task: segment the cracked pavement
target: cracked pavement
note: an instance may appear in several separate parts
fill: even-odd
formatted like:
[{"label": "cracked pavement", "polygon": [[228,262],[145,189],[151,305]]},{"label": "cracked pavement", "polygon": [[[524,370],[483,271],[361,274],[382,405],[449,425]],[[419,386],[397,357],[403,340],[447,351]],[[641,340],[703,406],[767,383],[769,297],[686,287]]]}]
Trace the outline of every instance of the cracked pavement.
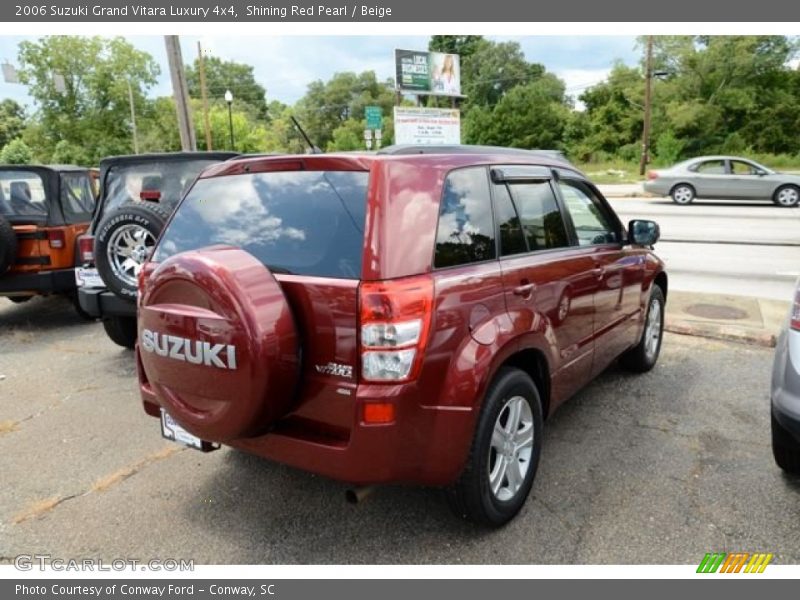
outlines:
[{"label": "cracked pavement", "polygon": [[111,344],[99,324],[78,321],[67,301],[40,298],[18,306],[0,298],[0,446],[3,468],[0,500],[0,563],[18,554],[46,553],[63,558],[193,559],[200,564],[325,563],[450,563],[535,564],[592,563],[697,564],[707,551],[773,552],[775,564],[800,563],[800,479],[786,478],[773,463],[770,446],[768,393],[772,351],[764,348],[667,334],[659,365],[650,374],[635,376],[613,367],[556,412],[546,424],[543,456],[531,497],[517,519],[499,531],[480,530],[452,518],[437,490],[397,486],[380,488],[358,507],[344,503],[344,485],[225,449],[206,455],[176,446],[160,438],[158,421],[144,415],[139,405],[132,354]]}]

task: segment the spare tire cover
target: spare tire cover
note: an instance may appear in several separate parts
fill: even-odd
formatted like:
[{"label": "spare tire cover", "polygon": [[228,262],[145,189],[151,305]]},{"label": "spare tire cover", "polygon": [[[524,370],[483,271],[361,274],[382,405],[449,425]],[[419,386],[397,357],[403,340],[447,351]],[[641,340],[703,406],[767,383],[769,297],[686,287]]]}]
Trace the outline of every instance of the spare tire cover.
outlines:
[{"label": "spare tire cover", "polygon": [[158,266],[149,279],[140,305],[138,325],[140,355],[145,376],[160,403],[174,419],[190,432],[203,439],[222,442],[233,439],[258,435],[290,409],[299,377],[299,338],[290,307],[278,282],[264,265],[244,250],[227,246],[214,246],[205,249],[174,255]]},{"label": "spare tire cover", "polygon": [[11,267],[15,260],[17,253],[17,242],[16,235],[11,224],[0,214],[0,274],[4,273]]}]

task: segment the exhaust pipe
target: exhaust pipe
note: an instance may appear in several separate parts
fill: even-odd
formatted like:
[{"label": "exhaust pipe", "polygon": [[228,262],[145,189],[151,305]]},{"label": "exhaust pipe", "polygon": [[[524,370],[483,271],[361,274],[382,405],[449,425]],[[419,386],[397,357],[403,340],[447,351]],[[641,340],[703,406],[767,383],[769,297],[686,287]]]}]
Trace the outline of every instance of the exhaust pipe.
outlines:
[{"label": "exhaust pipe", "polygon": [[362,502],[375,490],[375,486],[363,486],[346,490],[345,495],[346,501],[351,504],[358,504]]}]

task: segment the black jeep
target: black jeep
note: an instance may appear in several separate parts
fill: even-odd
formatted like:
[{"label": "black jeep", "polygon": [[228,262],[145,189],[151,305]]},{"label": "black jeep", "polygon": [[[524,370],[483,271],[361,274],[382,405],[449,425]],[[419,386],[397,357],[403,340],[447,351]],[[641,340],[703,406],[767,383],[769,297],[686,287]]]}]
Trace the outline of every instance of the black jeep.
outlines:
[{"label": "black jeep", "polygon": [[75,272],[78,288],[78,299],[83,310],[93,317],[101,319],[110,339],[122,347],[133,348],[136,340],[136,310],[137,276],[176,205],[201,171],[208,166],[224,161],[238,155],[230,152],[179,152],[109,157],[100,162],[100,195],[88,233],[79,239],[79,265]]}]

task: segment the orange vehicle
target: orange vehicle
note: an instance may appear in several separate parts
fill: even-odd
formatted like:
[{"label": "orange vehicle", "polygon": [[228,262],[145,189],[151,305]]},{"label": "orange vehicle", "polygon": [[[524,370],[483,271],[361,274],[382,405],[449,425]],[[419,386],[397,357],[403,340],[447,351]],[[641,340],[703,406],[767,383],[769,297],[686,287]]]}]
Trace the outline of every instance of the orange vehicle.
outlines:
[{"label": "orange vehicle", "polygon": [[5,296],[14,302],[23,302],[36,295],[65,294],[72,299],[79,313],[84,316],[77,302],[74,269],[76,262],[77,237],[86,231],[91,220],[95,204],[95,196],[89,168],[69,166],[0,165],[0,296]]}]

